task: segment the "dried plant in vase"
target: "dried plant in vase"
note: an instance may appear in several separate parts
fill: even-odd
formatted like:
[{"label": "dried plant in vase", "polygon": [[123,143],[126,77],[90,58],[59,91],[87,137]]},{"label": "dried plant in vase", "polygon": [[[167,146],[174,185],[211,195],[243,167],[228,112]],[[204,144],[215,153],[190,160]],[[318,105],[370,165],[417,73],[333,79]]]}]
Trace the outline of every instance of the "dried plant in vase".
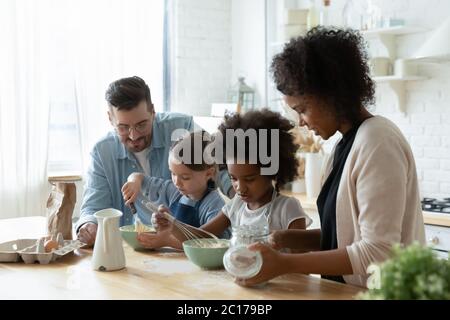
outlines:
[{"label": "dried plant in vase", "polygon": [[305,177],[305,160],[301,155],[300,153],[297,153],[297,157],[298,163],[299,164],[297,169],[298,171],[298,175],[297,179],[304,179]]},{"label": "dried plant in vase", "polygon": [[[315,137],[313,132],[304,127],[296,125],[291,131],[291,132],[294,137],[294,141],[299,147],[297,151],[297,157],[299,165],[298,170],[298,180],[306,179],[305,178],[306,160],[304,155],[311,153],[323,153],[323,140],[319,137]],[[280,96],[279,102],[279,106],[282,111],[283,115],[288,119],[294,124],[298,124],[300,119],[298,113],[289,107]]]},{"label": "dried plant in vase", "polygon": [[293,129],[293,133],[295,137],[295,141],[299,146],[299,152],[309,153],[313,153],[324,152],[322,147],[323,143],[321,137],[315,137],[312,131],[309,130],[305,127],[300,127],[298,126]]},{"label": "dried plant in vase", "polygon": [[306,193],[309,198],[313,198],[317,196],[320,190],[320,180],[323,152],[323,142],[320,137],[315,137],[312,131],[309,130],[305,127],[296,126],[293,130],[292,134],[294,135],[295,141],[299,146],[297,153],[299,161],[299,179],[304,179]]}]

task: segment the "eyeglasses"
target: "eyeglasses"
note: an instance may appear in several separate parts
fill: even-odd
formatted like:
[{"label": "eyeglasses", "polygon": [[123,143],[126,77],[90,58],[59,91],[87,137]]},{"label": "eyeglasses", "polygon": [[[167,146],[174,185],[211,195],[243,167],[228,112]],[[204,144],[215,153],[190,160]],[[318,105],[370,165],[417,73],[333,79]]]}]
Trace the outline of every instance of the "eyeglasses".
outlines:
[{"label": "eyeglasses", "polygon": [[141,133],[145,133],[148,128],[149,119],[144,121],[139,123],[133,126],[132,126],[121,124],[115,126],[116,131],[118,135],[124,136],[128,136],[131,132],[133,129],[137,132],[143,134]]}]

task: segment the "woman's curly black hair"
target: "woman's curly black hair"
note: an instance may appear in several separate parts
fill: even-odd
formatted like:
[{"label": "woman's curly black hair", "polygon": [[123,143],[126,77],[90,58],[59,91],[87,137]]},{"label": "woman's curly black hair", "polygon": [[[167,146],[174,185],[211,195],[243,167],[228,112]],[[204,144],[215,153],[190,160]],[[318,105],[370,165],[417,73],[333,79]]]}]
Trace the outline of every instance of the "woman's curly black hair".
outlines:
[{"label": "woman's curly black hair", "polygon": [[[291,133],[293,126],[290,121],[284,118],[281,114],[265,109],[249,111],[243,114],[238,113],[226,115],[224,120],[221,124],[218,129],[223,139],[223,150],[226,150],[226,130],[230,129],[234,130],[241,129],[245,132],[249,129],[254,129],[256,133],[257,144],[256,148],[258,156],[256,164],[260,167],[269,167],[271,163],[267,164],[261,163],[259,154],[260,134],[259,129],[267,129],[268,136],[266,149],[267,156],[271,158],[278,157],[279,168],[277,173],[271,177],[276,183],[275,188],[278,193],[279,189],[288,182],[292,181],[298,176],[298,162],[296,155],[299,145],[295,144],[293,135]],[[273,156],[272,151],[270,134],[272,129],[278,129],[279,136],[278,145],[278,154]],[[245,142],[245,155],[247,161],[249,159],[250,139],[246,137]],[[238,140],[235,136],[234,141],[234,155],[236,155],[237,144]],[[224,162],[227,160],[224,151]]]},{"label": "woman's curly black hair", "polygon": [[324,100],[334,110],[330,110],[340,119],[355,122],[362,107],[366,107],[374,102],[375,87],[370,75],[368,64],[368,56],[363,38],[357,31],[349,29],[339,29],[331,27],[317,27],[310,30],[305,36],[293,39],[285,46],[283,51],[274,57],[271,66],[271,70],[277,89],[285,95],[293,96],[312,95]]}]

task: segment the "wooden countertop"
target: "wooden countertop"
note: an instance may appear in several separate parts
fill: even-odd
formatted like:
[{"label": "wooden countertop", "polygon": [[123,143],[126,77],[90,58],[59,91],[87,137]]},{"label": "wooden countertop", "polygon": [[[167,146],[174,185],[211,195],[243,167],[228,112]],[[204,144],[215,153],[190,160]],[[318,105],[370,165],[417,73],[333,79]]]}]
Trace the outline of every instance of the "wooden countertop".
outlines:
[{"label": "wooden countertop", "polygon": [[450,227],[450,214],[436,214],[429,212],[422,211],[423,213],[424,220],[425,224],[436,225],[441,226]]},{"label": "wooden countertop", "polygon": [[[450,227],[450,214],[435,214],[428,212],[423,211],[424,224],[429,224]],[[293,193],[289,191],[282,191],[283,194],[290,196],[296,197],[300,202],[302,206],[305,210],[313,210],[317,211],[316,198],[309,198],[303,193]]]},{"label": "wooden countertop", "polygon": [[[232,277],[224,270],[205,271],[195,266],[185,257],[184,253],[171,250],[159,251],[135,252],[124,243],[127,267],[123,270],[112,272],[99,272],[91,269],[91,260],[92,250],[81,249],[47,265],[16,263],[0,263],[0,299],[174,299],[224,299],[351,299],[363,289],[318,278],[314,276],[295,274],[282,276],[268,282],[265,286],[256,288],[244,288],[235,284]],[[28,237],[36,238],[45,234],[45,217],[32,217],[0,220],[0,242]]]}]

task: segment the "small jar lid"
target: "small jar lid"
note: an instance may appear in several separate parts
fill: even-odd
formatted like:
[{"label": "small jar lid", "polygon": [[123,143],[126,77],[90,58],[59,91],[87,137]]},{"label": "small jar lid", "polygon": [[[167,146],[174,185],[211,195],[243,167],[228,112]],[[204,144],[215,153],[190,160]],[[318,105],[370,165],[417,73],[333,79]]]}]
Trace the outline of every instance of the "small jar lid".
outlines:
[{"label": "small jar lid", "polygon": [[224,256],[223,261],[224,266],[227,271],[235,277],[245,279],[250,278],[258,274],[262,266],[263,260],[261,255],[259,251],[252,251],[247,248],[247,246],[241,245],[243,246],[238,246],[228,249]]}]

